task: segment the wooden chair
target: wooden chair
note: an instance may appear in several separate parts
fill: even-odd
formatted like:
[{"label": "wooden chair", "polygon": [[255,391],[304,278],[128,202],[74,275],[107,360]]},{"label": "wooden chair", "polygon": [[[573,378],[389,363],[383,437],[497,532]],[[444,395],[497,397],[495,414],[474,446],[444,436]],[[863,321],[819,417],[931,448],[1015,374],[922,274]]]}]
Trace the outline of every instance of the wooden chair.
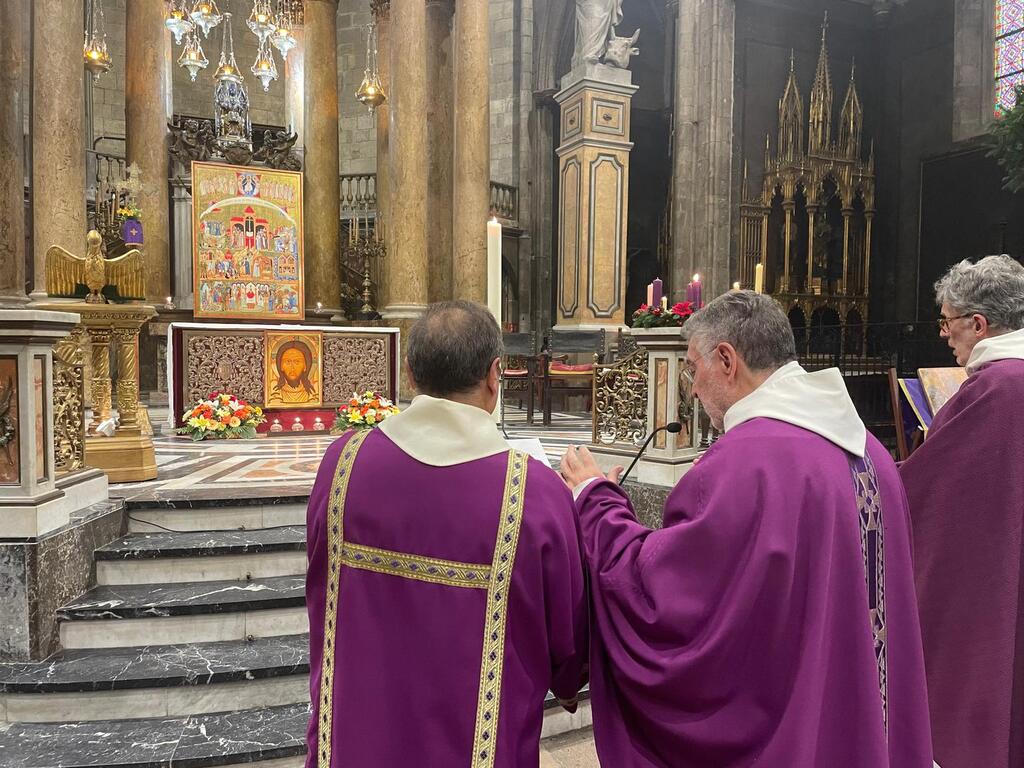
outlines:
[{"label": "wooden chair", "polygon": [[536,334],[530,333],[503,333],[503,342],[505,355],[502,364],[501,418],[504,425],[504,407],[506,396],[516,396],[521,410],[524,398],[527,404],[527,423],[533,426],[537,367]]},{"label": "wooden chair", "polygon": [[[543,424],[548,427],[551,423],[552,398],[554,394],[573,395],[592,395],[594,365],[602,361],[605,353],[605,330],[555,331],[553,328],[548,337],[547,348],[542,352],[543,378],[542,400],[544,409]],[[568,364],[567,359],[569,354],[588,354],[592,357],[589,362],[577,365]]]}]

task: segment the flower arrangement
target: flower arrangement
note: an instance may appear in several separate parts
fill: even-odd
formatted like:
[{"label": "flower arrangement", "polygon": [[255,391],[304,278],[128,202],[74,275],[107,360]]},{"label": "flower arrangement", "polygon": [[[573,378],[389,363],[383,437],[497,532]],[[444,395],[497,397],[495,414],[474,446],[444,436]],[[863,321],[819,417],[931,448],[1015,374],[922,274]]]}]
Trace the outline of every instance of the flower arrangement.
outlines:
[{"label": "flower arrangement", "polygon": [[637,328],[679,327],[683,325],[687,318],[694,313],[693,302],[685,301],[676,304],[670,308],[642,304],[639,309],[634,312],[632,318],[632,327]]},{"label": "flower arrangement", "polygon": [[352,429],[368,429],[374,427],[387,418],[398,413],[399,409],[388,399],[373,391],[367,391],[361,394],[354,393],[348,403],[338,408],[335,421],[332,427],[331,431],[336,434]]},{"label": "flower arrangement", "polygon": [[178,434],[188,434],[195,442],[210,438],[214,439],[237,438],[250,439],[256,437],[256,426],[266,421],[262,409],[230,394],[214,392],[181,415],[186,425],[175,430]]},{"label": "flower arrangement", "polygon": [[119,207],[116,212],[117,217],[122,220],[134,219],[139,221],[141,218],[141,211],[137,205],[129,202]]}]

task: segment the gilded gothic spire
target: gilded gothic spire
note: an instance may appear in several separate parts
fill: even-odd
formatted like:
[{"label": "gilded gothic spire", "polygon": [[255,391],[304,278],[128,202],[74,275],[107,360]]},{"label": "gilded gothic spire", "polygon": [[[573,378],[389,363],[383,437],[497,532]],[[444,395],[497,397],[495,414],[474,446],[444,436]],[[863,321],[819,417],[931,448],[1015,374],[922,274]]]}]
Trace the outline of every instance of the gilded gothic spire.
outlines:
[{"label": "gilded gothic spire", "polygon": [[821,47],[814,82],[810,96],[809,153],[814,154],[828,151],[831,144],[831,125],[834,96],[828,59],[827,40],[828,18],[827,11],[822,27]]},{"label": "gilded gothic spire", "polygon": [[851,68],[850,80],[842,109],[840,125],[839,146],[840,153],[845,157],[852,159],[859,158],[861,153],[863,125],[863,110],[860,102],[855,80],[855,61]]},{"label": "gilded gothic spire", "polygon": [[795,68],[795,54],[791,49],[791,55],[789,76],[783,96],[779,103],[779,123],[778,156],[780,160],[792,160],[802,155],[804,131],[804,116],[803,103],[796,77]]}]

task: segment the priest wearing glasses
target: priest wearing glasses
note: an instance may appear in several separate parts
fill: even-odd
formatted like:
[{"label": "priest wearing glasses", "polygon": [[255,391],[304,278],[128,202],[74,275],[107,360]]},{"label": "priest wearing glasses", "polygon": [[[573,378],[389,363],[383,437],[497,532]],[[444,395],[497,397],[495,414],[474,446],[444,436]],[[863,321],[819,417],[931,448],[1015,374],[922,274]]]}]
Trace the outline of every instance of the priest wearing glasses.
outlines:
[{"label": "priest wearing glasses", "polygon": [[933,727],[935,759],[944,768],[1017,768],[1024,765],[1024,266],[1005,254],[957,264],[936,284],[936,302],[940,307],[940,333],[968,374],[967,380],[935,416],[924,443],[901,467],[913,521],[915,565]]},{"label": "priest wearing glasses", "polygon": [[735,290],[716,299],[688,321],[688,365],[694,391],[722,436],[681,480],[666,500],[663,529],[651,530],[638,523],[616,472],[605,478],[585,448],[568,450],[561,469],[576,496],[592,590],[591,688],[596,746],[603,765],[623,768],[932,768],[924,667],[911,560],[910,523],[902,485],[890,454],[865,430],[837,369],[808,373],[796,361],[794,337],[782,308],[770,296]]}]

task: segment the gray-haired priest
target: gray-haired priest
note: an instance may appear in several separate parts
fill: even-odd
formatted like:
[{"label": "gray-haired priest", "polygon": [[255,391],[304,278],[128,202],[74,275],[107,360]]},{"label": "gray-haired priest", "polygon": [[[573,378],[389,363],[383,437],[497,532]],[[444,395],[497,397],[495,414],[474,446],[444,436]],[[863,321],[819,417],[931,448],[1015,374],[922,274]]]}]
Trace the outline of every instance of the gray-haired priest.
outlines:
[{"label": "gray-haired priest", "polygon": [[940,332],[969,376],[956,395],[936,414],[923,445],[901,467],[913,520],[916,578],[920,607],[936,761],[944,768],[1018,768],[1024,765],[1024,267],[1009,256],[990,256],[972,264],[966,260],[954,266],[936,285]]},{"label": "gray-haired priest", "polygon": [[896,467],[885,448],[866,432],[836,368],[808,374],[796,361],[794,338],[785,314],[773,298],[747,291],[733,291],[716,299],[689,320],[688,371],[698,397],[723,435],[677,485],[666,501],[663,529],[651,531],[637,522],[624,490],[600,474],[586,450],[568,452],[562,473],[579,493],[578,505],[593,593],[592,696],[596,745],[603,766],[642,768],[932,768],[922,649],[913,581],[908,511]]},{"label": "gray-haired priest", "polygon": [[581,684],[587,648],[587,619],[580,539],[571,496],[554,470],[508,446],[491,417],[497,401],[502,340],[496,320],[484,307],[465,301],[430,306],[408,335],[408,369],[420,394],[407,409],[371,431],[346,434],[328,448],[309,502],[307,601],[310,623],[312,715],[309,728],[307,765],[322,768],[368,768],[375,766],[514,768],[538,765],[544,699],[549,689],[562,699],[573,700]]}]

